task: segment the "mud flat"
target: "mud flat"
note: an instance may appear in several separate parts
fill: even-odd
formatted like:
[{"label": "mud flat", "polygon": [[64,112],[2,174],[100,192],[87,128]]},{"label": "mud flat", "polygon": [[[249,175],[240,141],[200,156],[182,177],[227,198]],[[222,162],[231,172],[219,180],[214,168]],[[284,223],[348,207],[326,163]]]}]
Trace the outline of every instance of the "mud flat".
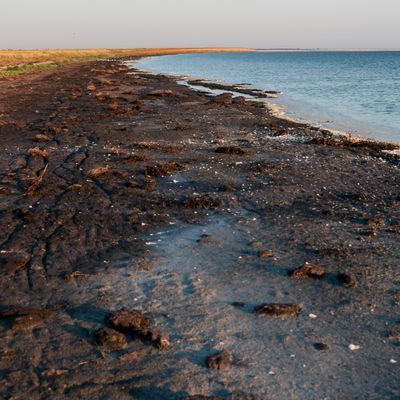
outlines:
[{"label": "mud flat", "polygon": [[400,357],[400,278],[399,274],[400,182],[395,145],[353,140],[275,117],[259,102],[225,94],[215,97],[178,84],[173,78],[131,70],[117,61],[71,65],[24,78],[0,81],[0,169],[0,397],[7,399],[121,399],[155,400],[204,399],[396,399],[400,397],[399,373]]}]

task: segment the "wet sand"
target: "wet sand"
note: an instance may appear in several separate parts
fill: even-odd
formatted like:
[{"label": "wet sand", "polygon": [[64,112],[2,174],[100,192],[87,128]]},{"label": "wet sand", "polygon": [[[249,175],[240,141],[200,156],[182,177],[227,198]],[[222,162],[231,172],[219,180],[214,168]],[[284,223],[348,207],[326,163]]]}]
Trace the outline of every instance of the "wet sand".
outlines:
[{"label": "wet sand", "polygon": [[[214,97],[178,84],[173,78],[131,70],[115,61],[64,66],[35,76],[0,81],[0,135],[2,152],[0,190],[0,397],[7,399],[136,399],[140,400],[211,399],[396,399],[400,397],[399,371],[400,359],[400,288],[399,263],[400,204],[398,158],[381,150],[394,148],[381,143],[353,142],[303,124],[282,120],[270,114],[262,103],[228,95]],[[133,327],[135,321],[110,318],[111,313],[123,309],[143,312],[150,326]],[[208,359],[223,351],[230,353],[224,359]]]}]

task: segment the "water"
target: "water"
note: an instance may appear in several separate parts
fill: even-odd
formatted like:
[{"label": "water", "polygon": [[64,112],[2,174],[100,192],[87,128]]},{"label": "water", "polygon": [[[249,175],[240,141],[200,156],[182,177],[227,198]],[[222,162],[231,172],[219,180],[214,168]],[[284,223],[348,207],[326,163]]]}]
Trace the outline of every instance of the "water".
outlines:
[{"label": "water", "polygon": [[400,142],[400,52],[253,52],[245,53],[192,54],[145,58],[136,63],[141,68],[154,72],[188,76],[228,83],[248,83],[257,88],[267,90],[276,90],[282,92],[278,99],[271,101],[281,106],[285,114],[290,117],[308,121],[327,128],[336,129],[380,140]]}]

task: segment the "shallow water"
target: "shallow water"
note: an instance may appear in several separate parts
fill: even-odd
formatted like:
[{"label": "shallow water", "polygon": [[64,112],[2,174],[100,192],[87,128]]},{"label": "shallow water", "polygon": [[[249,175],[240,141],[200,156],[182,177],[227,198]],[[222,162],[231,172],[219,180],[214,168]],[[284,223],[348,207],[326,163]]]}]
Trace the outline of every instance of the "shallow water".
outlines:
[{"label": "shallow water", "polygon": [[273,52],[269,53],[253,52],[255,53],[192,54],[145,58],[136,63],[141,68],[155,72],[189,76],[232,83],[248,83],[254,87],[266,90],[276,90],[282,92],[278,99],[269,101],[281,105],[286,116],[312,122],[328,128],[341,130],[381,140],[400,142],[400,52]]}]

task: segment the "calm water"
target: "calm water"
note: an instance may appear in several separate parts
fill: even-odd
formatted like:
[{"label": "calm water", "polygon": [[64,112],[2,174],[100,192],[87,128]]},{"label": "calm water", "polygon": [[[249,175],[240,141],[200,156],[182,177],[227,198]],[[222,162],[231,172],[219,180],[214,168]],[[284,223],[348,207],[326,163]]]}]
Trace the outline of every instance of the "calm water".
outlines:
[{"label": "calm water", "polygon": [[193,54],[147,58],[139,61],[138,66],[149,71],[195,77],[229,83],[248,83],[259,89],[282,91],[282,93],[274,103],[280,104],[288,116],[303,119],[330,128],[338,129],[379,139],[400,142],[400,52],[317,52],[257,53],[244,53]]}]

